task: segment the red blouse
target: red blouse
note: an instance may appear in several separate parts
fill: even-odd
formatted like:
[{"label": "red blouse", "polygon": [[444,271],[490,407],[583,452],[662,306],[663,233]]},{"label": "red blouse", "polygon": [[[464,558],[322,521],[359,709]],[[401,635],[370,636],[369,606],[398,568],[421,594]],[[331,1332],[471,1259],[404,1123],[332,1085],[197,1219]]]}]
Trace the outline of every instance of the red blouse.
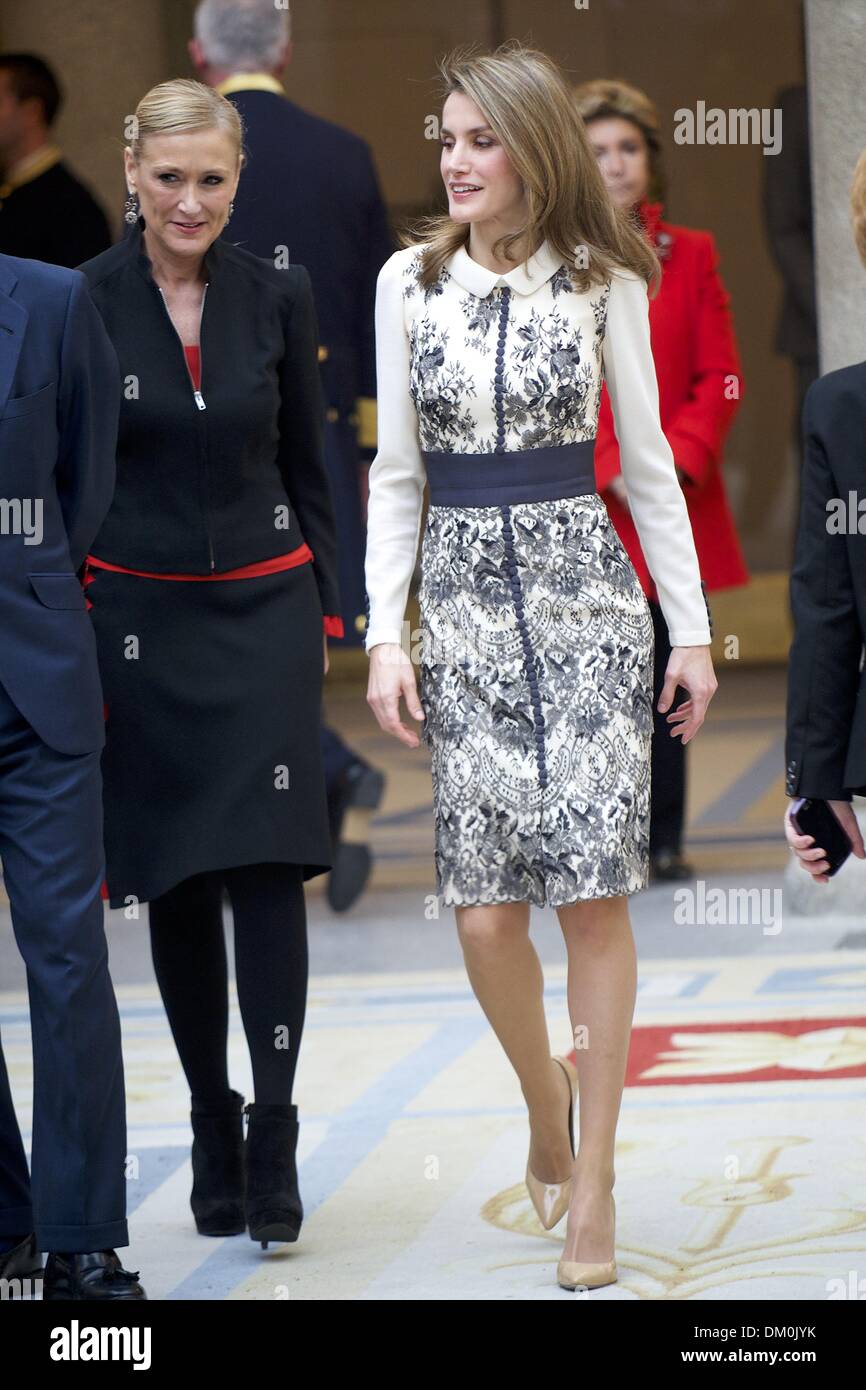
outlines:
[{"label": "red blouse", "polygon": [[[154,579],[201,582],[230,580],[258,577],[282,571],[313,560],[313,551],[305,544],[283,555],[218,574],[200,575],[144,572],[105,562],[90,554],[86,557],[84,586],[93,581],[93,576],[89,574],[90,567],[131,574]],[[191,377],[196,390],[200,390],[201,380],[200,348],[196,345],[185,345],[184,349]],[[344,627],[341,615],[328,615],[323,617],[325,635],[336,637],[344,637]],[[91,601],[87,600],[87,608],[92,607]]]}]

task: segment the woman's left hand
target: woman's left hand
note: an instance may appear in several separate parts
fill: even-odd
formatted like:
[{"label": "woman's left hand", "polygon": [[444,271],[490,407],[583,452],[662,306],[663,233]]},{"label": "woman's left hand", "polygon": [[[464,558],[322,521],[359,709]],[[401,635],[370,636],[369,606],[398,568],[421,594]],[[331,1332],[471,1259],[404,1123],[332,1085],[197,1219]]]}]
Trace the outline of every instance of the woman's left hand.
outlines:
[{"label": "woman's left hand", "polygon": [[324,654],[324,674],[327,674],[329,669],[328,642],[327,633],[323,634]]},{"label": "woman's left hand", "polygon": [[695,735],[703,723],[707,707],[718,686],[711,659],[710,648],[708,644],[697,646],[672,647],[665,675],[665,680],[657,708],[662,713],[669,709],[679,684],[689,692],[689,698],[668,714],[666,722],[680,726],[671,728],[671,737],[681,736],[683,745],[687,744]]}]

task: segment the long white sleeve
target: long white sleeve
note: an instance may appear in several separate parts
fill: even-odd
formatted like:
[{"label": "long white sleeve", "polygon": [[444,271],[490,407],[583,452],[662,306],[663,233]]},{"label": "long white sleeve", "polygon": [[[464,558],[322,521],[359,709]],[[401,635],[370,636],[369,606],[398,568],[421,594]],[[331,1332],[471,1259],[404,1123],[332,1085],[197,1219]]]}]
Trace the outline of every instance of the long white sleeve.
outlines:
[{"label": "long white sleeve", "polygon": [[673,453],[660,425],[658,388],[650,338],[646,282],[632,272],[621,271],[612,276],[603,349],[603,362],[631,512],[648,568],[655,582],[672,646],[703,645],[711,642],[707,608],[700,582],[700,572],[685,498],[677,478]]},{"label": "long white sleeve", "polygon": [[406,252],[395,252],[385,264],[378,275],[375,312],[377,379],[378,452],[370,468],[365,573],[369,610],[365,650],[384,642],[400,643],[409,587],[416,560],[426,474],[420,450],[417,413],[409,389],[410,349],[404,321],[401,281]]}]

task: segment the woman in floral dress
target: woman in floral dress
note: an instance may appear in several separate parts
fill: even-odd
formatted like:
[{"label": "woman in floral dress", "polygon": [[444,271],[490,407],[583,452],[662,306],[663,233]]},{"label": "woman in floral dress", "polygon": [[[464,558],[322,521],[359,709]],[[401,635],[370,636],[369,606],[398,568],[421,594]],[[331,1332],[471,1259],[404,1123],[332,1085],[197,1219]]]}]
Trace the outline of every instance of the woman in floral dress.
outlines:
[{"label": "woman in floral dress", "polygon": [[[437,893],[454,908],[470,982],[515,1070],[528,1106],[531,1138],[525,1181],[540,1221],[548,1229],[570,1212],[558,1282],[567,1288],[615,1281],[613,1184],[615,1139],[635,997],[636,963],[626,898],[647,885],[654,627],[640,583],[595,488],[593,452],[603,376],[611,396],[632,512],[657,585],[673,648],[659,708],[668,709],[680,684],[690,697],[669,715],[672,736],[694,737],[716,685],[709,653],[709,617],[683,495],[660,423],[648,324],[647,282],[659,271],[654,252],[609,199],[563,76],[547,56],[511,43],[489,55],[458,54],[445,62],[441,168],[449,199],[448,213],[425,226],[424,239],[394,254],[380,272],[376,310],[380,447],[370,473],[367,558],[369,702],[381,727],[412,748],[421,740],[400,721],[401,695],[431,753],[435,813]],[[555,907],[569,952],[568,998],[578,1062],[550,1055],[540,962],[529,938],[530,906]],[[425,480],[431,496],[422,543],[420,697],[402,623],[417,551]],[[571,1114],[580,1077],[580,1145],[574,1157]]]}]

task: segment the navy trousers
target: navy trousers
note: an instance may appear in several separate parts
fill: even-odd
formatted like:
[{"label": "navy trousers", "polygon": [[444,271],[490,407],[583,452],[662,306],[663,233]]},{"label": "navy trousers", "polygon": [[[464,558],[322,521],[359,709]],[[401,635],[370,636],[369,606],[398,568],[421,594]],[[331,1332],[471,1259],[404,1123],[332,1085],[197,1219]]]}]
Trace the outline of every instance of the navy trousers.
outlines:
[{"label": "navy trousers", "polygon": [[[363,646],[364,632],[357,625],[357,619],[365,614],[366,595],[364,566],[366,538],[360,495],[359,454],[355,427],[344,419],[326,422],[324,434],[324,455],[332,490],[338,545],[338,580],[345,637],[329,639],[329,646],[333,643],[343,647]],[[333,788],[344,769],[357,760],[357,755],[332,728],[322,722],[321,743],[326,784],[329,791]]]},{"label": "navy trousers", "polygon": [[109,973],[101,891],[104,874],[100,750],[80,756],[60,753],[44,744],[0,686],[0,849],[15,938],[27,969],[34,1071],[31,1174],[28,1169],[0,1045],[0,1234],[35,1232],[40,1250],[82,1252],[127,1246],[125,1169],[126,1153],[125,1095],[118,1010]]},{"label": "navy trousers", "polygon": [[345,637],[332,639],[342,646],[363,647],[365,633],[357,621],[364,618],[366,602],[365,569],[366,532],[361,501],[360,460],[355,427],[343,418],[325,423],[323,450],[331,488],[338,545],[338,580]]}]

